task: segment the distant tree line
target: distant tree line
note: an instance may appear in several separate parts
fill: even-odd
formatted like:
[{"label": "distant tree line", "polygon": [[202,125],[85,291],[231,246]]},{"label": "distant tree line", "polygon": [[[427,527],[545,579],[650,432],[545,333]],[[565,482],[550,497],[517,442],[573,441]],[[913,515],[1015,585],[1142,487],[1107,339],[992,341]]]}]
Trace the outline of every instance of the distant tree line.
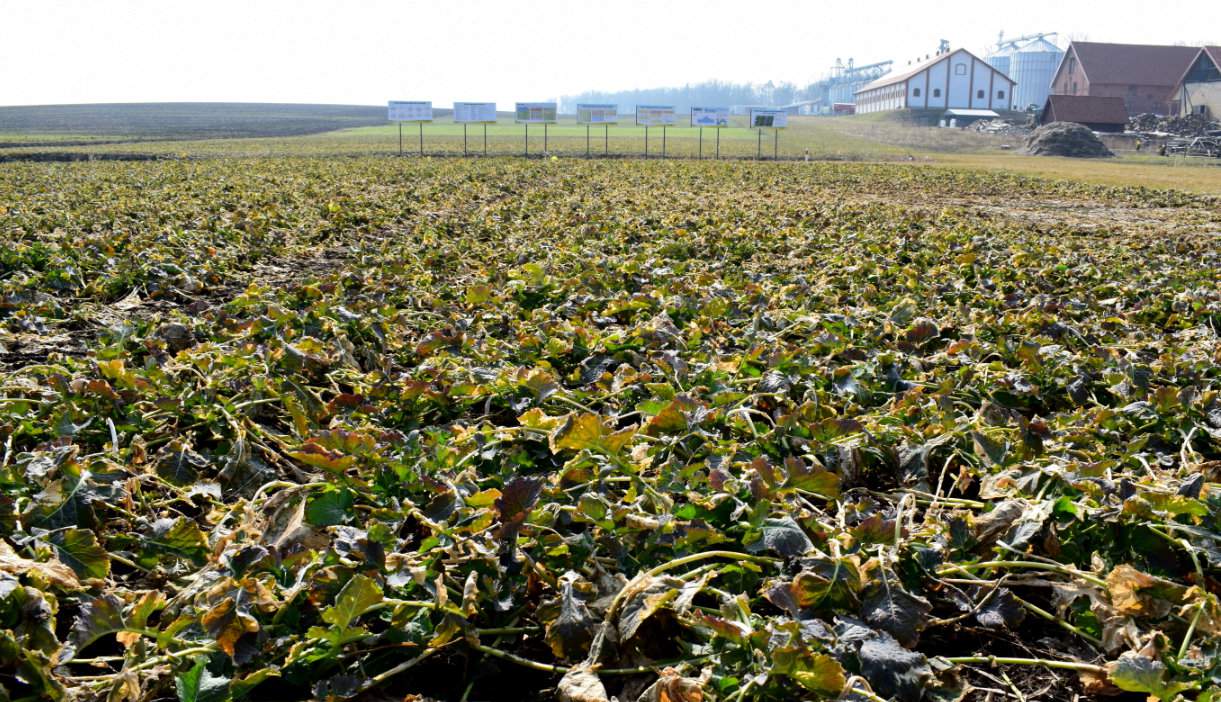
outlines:
[{"label": "distant tree line", "polygon": [[567,114],[575,113],[577,103],[591,103],[618,104],[623,111],[630,111],[637,105],[655,104],[672,105],[681,113],[693,106],[729,106],[738,105],[777,106],[786,105],[804,99],[806,91],[791,83],[769,81],[765,84],[724,82],[716,80],[682,86],[616,91],[589,91],[573,96],[563,96],[560,100],[560,111]]}]

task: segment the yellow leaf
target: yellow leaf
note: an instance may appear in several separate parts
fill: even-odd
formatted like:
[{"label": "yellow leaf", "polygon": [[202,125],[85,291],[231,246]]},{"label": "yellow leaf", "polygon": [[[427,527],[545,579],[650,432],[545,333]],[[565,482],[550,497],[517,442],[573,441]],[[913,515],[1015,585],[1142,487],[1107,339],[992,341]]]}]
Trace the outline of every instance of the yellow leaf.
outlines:
[{"label": "yellow leaf", "polygon": [[72,569],[59,561],[41,562],[25,558],[19,555],[6,541],[0,540],[0,572],[4,572],[19,576],[29,574],[33,574],[54,585],[69,589],[76,589],[80,587],[80,582]]},{"label": "yellow leaf", "polygon": [[835,659],[823,654],[814,654],[811,663],[805,669],[791,673],[794,680],[803,687],[811,691],[828,695],[840,694],[846,683],[846,676],[843,668]]},{"label": "yellow leaf", "polygon": [[491,506],[502,494],[500,490],[495,488],[491,488],[474,494],[467,497],[465,501],[468,506],[478,508]]},{"label": "yellow leaf", "polygon": [[1165,616],[1169,611],[1172,603],[1179,603],[1187,589],[1171,581],[1146,574],[1126,564],[1121,564],[1112,570],[1106,580],[1112,603],[1117,612],[1124,615],[1145,616]]},{"label": "yellow leaf", "polygon": [[561,449],[568,449],[578,451],[589,448],[595,448],[601,445],[601,441],[607,433],[600,416],[595,414],[585,413],[577,415],[569,415],[567,421],[551,434],[551,450],[557,454]]},{"label": "yellow leaf", "polygon": [[518,416],[518,421],[521,426],[536,429],[547,431],[551,431],[560,425],[564,419],[563,417],[554,417],[547,415],[539,408],[534,408]]},{"label": "yellow leaf", "polygon": [[204,614],[200,621],[206,632],[215,639],[219,647],[231,657],[234,655],[236,642],[245,634],[259,631],[259,624],[253,617],[246,613],[238,610],[234,599],[228,598]]},{"label": "yellow leaf", "polygon": [[295,451],[286,452],[289,456],[306,464],[315,467],[336,472],[342,472],[356,463],[356,457],[346,455],[339,451],[331,450],[317,444],[308,442]]}]

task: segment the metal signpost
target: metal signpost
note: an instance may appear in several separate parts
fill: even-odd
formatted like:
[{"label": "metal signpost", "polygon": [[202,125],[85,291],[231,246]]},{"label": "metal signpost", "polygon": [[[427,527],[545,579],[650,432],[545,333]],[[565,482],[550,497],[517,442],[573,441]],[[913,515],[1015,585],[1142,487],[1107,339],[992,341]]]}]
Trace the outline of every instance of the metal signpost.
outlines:
[{"label": "metal signpost", "polygon": [[730,120],[729,108],[725,107],[691,107],[690,125],[700,129],[699,152],[699,158],[702,159],[702,134],[705,127],[715,128],[716,132],[716,158],[719,159],[720,129],[729,126]]},{"label": "metal signpost", "polygon": [[547,125],[557,122],[557,104],[553,102],[539,103],[520,102],[515,104],[515,122],[525,125],[525,155],[528,156],[529,139],[528,130],[530,124],[544,124],[544,153],[546,153],[547,145]]},{"label": "metal signpost", "polygon": [[666,127],[675,125],[675,106],[650,105],[636,105],[636,124],[645,127],[645,158],[648,159],[648,131],[650,126],[661,126],[663,130],[662,159],[665,159]]},{"label": "metal signpost", "polygon": [[388,120],[398,122],[399,138],[399,156],[403,155],[402,142],[402,122],[416,122],[419,126],[419,155],[424,156],[423,141],[423,123],[433,121],[433,110],[431,101],[388,101]]},{"label": "metal signpost", "polygon": [[464,155],[468,155],[468,148],[467,129],[469,124],[483,124],[483,155],[487,156],[487,124],[497,122],[496,104],[491,102],[455,102],[453,109],[453,115],[454,121],[463,125],[463,133]]},{"label": "metal signpost", "polygon": [[613,104],[577,104],[577,123],[586,125],[587,158],[591,156],[591,142],[590,131],[591,125],[600,124],[604,126],[604,155],[608,155],[609,136],[608,138],[609,125],[618,123],[618,106]]},{"label": "metal signpost", "polygon": [[773,131],[774,137],[773,160],[778,160],[778,138],[779,130],[787,127],[788,112],[778,109],[751,108],[749,114],[749,123],[751,128],[758,129],[757,159],[761,159],[761,145],[763,129],[770,127]]}]

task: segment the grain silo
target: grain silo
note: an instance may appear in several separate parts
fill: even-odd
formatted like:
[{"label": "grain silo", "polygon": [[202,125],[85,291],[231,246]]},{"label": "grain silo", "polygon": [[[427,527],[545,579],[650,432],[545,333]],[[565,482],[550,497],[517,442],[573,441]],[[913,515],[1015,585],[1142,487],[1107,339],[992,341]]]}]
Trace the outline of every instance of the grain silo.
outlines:
[{"label": "grain silo", "polygon": [[1014,109],[1025,110],[1034,105],[1037,109],[1043,106],[1050,92],[1050,87],[1065,52],[1042,35],[1019,45],[1011,54],[1009,76],[1017,82],[1014,95]]},{"label": "grain silo", "polygon": [[1009,76],[1012,67],[1012,57],[1016,49],[1014,42],[1004,40],[1002,34],[996,47],[988,55],[985,59],[987,63],[997,70]]}]

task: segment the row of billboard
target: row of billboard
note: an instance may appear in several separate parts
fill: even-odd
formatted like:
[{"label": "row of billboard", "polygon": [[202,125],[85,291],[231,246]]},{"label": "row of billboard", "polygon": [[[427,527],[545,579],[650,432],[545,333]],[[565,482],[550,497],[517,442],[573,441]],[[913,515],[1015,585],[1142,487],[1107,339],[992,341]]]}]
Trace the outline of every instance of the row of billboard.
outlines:
[{"label": "row of billboard", "polygon": [[[433,103],[425,101],[390,101],[388,107],[388,120],[403,122],[429,122],[433,120]],[[497,121],[496,103],[486,102],[456,102],[453,107],[453,122],[468,124],[493,123]],[[515,122],[526,124],[556,124],[558,117],[557,104],[553,102],[523,102],[515,104]],[[619,120],[618,106],[613,104],[577,104],[577,124],[604,125],[617,124]],[[642,126],[674,126],[678,123],[675,106],[655,105],[637,105],[635,115],[635,124]],[[718,128],[730,126],[730,111],[728,107],[692,107],[690,113],[690,126]],[[787,112],[778,109],[750,108],[748,126],[752,128],[787,128]]]}]

